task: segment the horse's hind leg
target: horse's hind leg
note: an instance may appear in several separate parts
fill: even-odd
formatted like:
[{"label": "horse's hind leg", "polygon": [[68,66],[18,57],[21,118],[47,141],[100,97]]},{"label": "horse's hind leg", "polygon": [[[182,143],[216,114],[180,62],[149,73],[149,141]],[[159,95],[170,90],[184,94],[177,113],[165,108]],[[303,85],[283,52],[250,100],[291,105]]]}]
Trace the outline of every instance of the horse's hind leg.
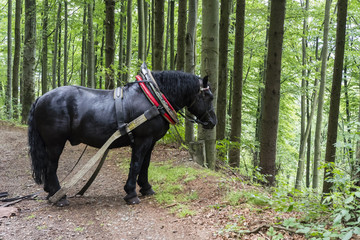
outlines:
[{"label": "horse's hind leg", "polygon": [[[60,185],[57,175],[58,164],[59,158],[63,150],[64,146],[64,144],[60,145],[52,146],[47,148],[48,157],[49,157],[46,171],[44,179],[44,190],[49,193],[47,197],[48,199],[53,195],[61,188]],[[60,200],[55,204],[58,206],[64,206],[69,204],[65,195],[65,197]]]}]

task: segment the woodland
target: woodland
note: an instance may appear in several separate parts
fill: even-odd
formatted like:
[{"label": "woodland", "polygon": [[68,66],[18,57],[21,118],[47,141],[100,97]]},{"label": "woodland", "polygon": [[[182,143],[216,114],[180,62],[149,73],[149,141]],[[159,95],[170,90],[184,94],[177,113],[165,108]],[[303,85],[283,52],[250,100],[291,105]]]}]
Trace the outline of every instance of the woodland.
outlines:
[{"label": "woodland", "polygon": [[31,104],[36,98],[56,87],[67,85],[79,85],[101,89],[112,89],[132,81],[144,61],[152,71],[173,70],[191,72],[203,77],[209,76],[218,122],[214,130],[206,130],[179,116],[181,123],[171,128],[163,141],[168,142],[179,142],[183,148],[189,148],[190,142],[203,142],[206,151],[204,165],[213,170],[226,169],[257,185],[262,185],[275,196],[282,196],[283,201],[290,203],[285,211],[307,211],[312,214],[307,221],[317,221],[322,215],[330,216],[317,229],[319,238],[336,238],[349,239],[360,232],[360,43],[360,1],[356,0],[271,0],[127,0],[76,0],[72,1],[46,0],[0,0],[1,37],[0,54],[0,119],[25,124]]}]

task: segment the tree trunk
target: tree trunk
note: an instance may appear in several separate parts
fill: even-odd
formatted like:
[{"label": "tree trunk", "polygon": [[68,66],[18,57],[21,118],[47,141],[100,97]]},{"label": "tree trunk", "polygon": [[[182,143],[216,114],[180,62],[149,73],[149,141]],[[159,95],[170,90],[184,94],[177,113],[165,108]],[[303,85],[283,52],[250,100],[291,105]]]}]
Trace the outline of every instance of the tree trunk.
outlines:
[{"label": "tree trunk", "polygon": [[180,71],[184,71],[185,67],[185,38],[186,30],[187,0],[179,0],[178,13],[178,25],[177,46],[177,53],[176,66],[176,70]]},{"label": "tree trunk", "polygon": [[334,65],[332,86],[330,104],[329,116],[328,123],[327,142],[326,146],[325,165],[324,173],[323,194],[329,193],[332,191],[333,183],[333,171],[335,166],[336,150],[335,144],[337,139],[337,133],[339,112],[340,98],[342,76],[344,55],[345,38],[346,22],[347,12],[347,8],[348,0],[339,0],[338,3],[337,24],[336,39],[336,45]]},{"label": "tree trunk", "polygon": [[12,0],[8,0],[8,19],[7,46],[7,79],[6,100],[6,105],[7,115],[8,119],[11,119],[13,114],[12,111],[12,87],[13,89],[12,82]]},{"label": "tree trunk", "polygon": [[169,43],[169,37],[170,31],[169,33],[170,21],[170,0],[169,0],[167,12],[166,27],[165,42],[164,59],[164,69],[167,70],[168,68],[168,61]]},{"label": "tree trunk", "polygon": [[144,11],[145,33],[144,51],[145,52],[144,55],[145,55],[144,57],[145,61],[147,61],[147,57],[150,49],[150,47],[146,47],[151,45],[149,44],[148,46],[148,42],[151,43],[150,36],[148,41],[148,28],[150,25],[149,23],[151,20],[149,9],[149,5],[147,1],[144,1]]},{"label": "tree trunk", "polygon": [[318,101],[317,116],[315,133],[314,142],[314,155],[313,172],[313,176],[312,185],[313,189],[318,189],[318,168],[321,156],[321,147],[320,145],[322,125],[323,110],[324,96],[326,80],[327,57],[328,53],[328,36],[329,30],[330,14],[331,0],[326,0],[325,11],[324,24],[323,41],[323,45],[321,59],[322,61],[321,66],[321,70],[319,94]]},{"label": "tree trunk", "polygon": [[232,116],[230,138],[231,143],[229,151],[229,165],[232,167],[239,167],[240,163],[240,153],[241,147],[240,143],[241,137],[242,101],[243,75],[243,58],[244,38],[245,16],[245,0],[237,0],[236,11],[236,25],[235,40],[234,60],[233,83],[233,89],[232,102],[234,103],[232,107]]},{"label": "tree trunk", "polygon": [[114,74],[114,67],[115,45],[115,0],[105,0],[106,9],[106,13],[105,26],[106,31],[105,54],[105,89],[114,89],[115,87]]},{"label": "tree trunk", "polygon": [[145,28],[144,9],[144,0],[138,0],[138,24],[139,28],[138,35],[138,59],[142,62],[146,60],[145,57]]},{"label": "tree trunk", "polygon": [[131,48],[132,42],[132,0],[128,0],[127,3],[127,33],[126,52],[126,74],[125,81],[128,82],[129,80],[130,69],[131,65],[132,53],[132,46]]},{"label": "tree trunk", "polygon": [[[358,169],[360,169],[360,139],[357,140],[356,151],[356,162],[355,164]],[[355,185],[359,187],[360,187],[360,171],[357,171],[355,178]],[[358,112],[358,122],[360,122],[360,103],[358,103],[359,107]],[[360,132],[360,125],[358,125],[357,131]],[[359,82],[359,93],[360,91],[360,80]]]},{"label": "tree trunk", "polygon": [[[74,71],[74,63],[75,51],[75,47],[74,40],[72,41],[71,35],[70,33],[69,40],[68,44],[70,50],[71,49],[72,49],[71,56],[71,69],[69,73],[69,77],[68,82],[71,83]],[[72,46],[71,44],[72,43]]]},{"label": "tree trunk", "polygon": [[23,71],[24,84],[23,95],[22,121],[22,122],[26,123],[32,102],[35,100],[35,84],[34,80],[36,41],[36,0],[25,0],[25,36],[24,40]]},{"label": "tree trunk", "polygon": [[[213,104],[216,112],[217,95],[218,75],[218,71],[219,31],[219,4],[218,0],[209,0],[202,2],[202,37],[201,72],[202,76],[208,76],[209,78],[214,96]],[[216,161],[216,128],[209,130],[203,129],[200,138],[205,140],[206,155],[206,159],[207,165],[210,169],[215,169]]]},{"label": "tree trunk", "polygon": [[119,34],[119,45],[118,68],[118,72],[117,87],[124,85],[124,79],[122,79],[122,74],[124,67],[124,26],[126,23],[126,19],[124,14],[125,12],[125,1],[123,0],[120,1],[121,7],[120,19]]},{"label": "tree trunk", "polygon": [[53,56],[52,67],[52,87],[53,89],[56,88],[57,81],[56,72],[57,67],[58,43],[58,32],[59,32],[61,17],[60,19],[61,9],[61,3],[59,3],[57,13],[55,31],[53,40],[54,44]]},{"label": "tree trunk", "polygon": [[[97,79],[99,67],[102,71],[104,65],[102,64],[104,63],[98,63],[98,55],[99,43],[98,39],[99,31],[99,26],[96,22],[95,28],[94,45],[94,76],[95,88],[97,88],[102,89],[102,85],[100,81]],[[102,33],[102,37],[104,37],[105,33],[105,27],[106,29],[105,22],[104,20],[102,29],[103,29]],[[99,81],[99,85],[98,87],[98,83]],[[101,72],[100,76],[102,74]]]},{"label": "tree trunk", "polygon": [[[196,0],[189,0],[189,10],[187,27],[187,31],[185,41],[185,71],[191,73],[195,74],[195,53],[196,31],[197,19],[198,1]],[[189,143],[194,141],[194,124],[188,120],[186,118],[185,121],[185,140],[186,144],[190,144]],[[185,110],[187,115],[191,113],[187,110]]]},{"label": "tree trunk", "polygon": [[100,53],[100,57],[99,64],[101,67],[101,72],[99,80],[99,88],[102,89],[103,89],[103,72],[104,68],[103,70],[104,62],[104,54],[105,38],[105,31],[103,27],[101,42]]},{"label": "tree trunk", "polygon": [[86,65],[85,61],[86,55],[86,50],[87,46],[86,41],[86,27],[87,6],[88,5],[84,4],[83,23],[82,38],[81,57],[81,68],[80,72],[81,86],[86,86]]},{"label": "tree trunk", "polygon": [[159,70],[157,71],[163,70],[163,54],[164,42],[163,38],[164,32],[164,0],[159,0],[155,1],[155,32],[153,49],[154,59],[153,70]]},{"label": "tree trunk", "polygon": [[[264,87],[266,80],[266,76],[267,56],[266,51],[264,52],[264,56],[263,58],[264,60],[260,67],[260,75],[258,88],[257,107],[256,119],[255,128],[255,143],[256,141],[255,149],[253,157],[253,165],[256,169],[259,165],[259,159],[261,131],[261,125],[263,116],[264,98]],[[267,16],[265,38],[264,45],[265,49],[268,49],[269,30],[270,18],[270,2],[268,2],[267,9]]]},{"label": "tree trunk", "polygon": [[45,94],[48,90],[47,78],[48,72],[48,34],[47,30],[48,26],[48,0],[44,0],[43,5],[43,12],[42,41],[42,69],[41,80],[42,90],[42,94]]},{"label": "tree trunk", "polygon": [[[344,76],[344,80],[345,100],[345,107],[347,126],[347,130],[349,137],[351,134],[351,128],[349,125],[351,120],[350,105],[350,101],[349,99],[347,73],[346,61],[345,59]],[[345,143],[346,141],[350,147],[346,147],[346,152],[345,154],[348,158],[351,165],[351,175],[352,177],[355,169],[356,172],[356,167],[354,164],[353,158],[353,154],[352,143],[351,138],[347,139],[345,139]]]},{"label": "tree trunk", "polygon": [[68,55],[68,12],[67,1],[65,0],[64,3],[64,13],[65,17],[64,22],[65,22],[64,31],[64,86],[66,86],[68,84],[67,75]]},{"label": "tree trunk", "polygon": [[[174,0],[170,0],[170,70],[175,70],[175,61],[174,38],[174,12],[175,14],[174,9],[175,9],[174,5]],[[190,9],[189,7],[189,11],[191,11]]]},{"label": "tree trunk", "polygon": [[284,21],[286,0],[274,0],[271,4],[269,35],[269,41],[267,59],[266,80],[264,94],[264,113],[261,124],[262,130],[260,145],[260,172],[265,175],[269,185],[275,185],[276,165],[276,153],[277,137],[279,113],[280,89],[281,65],[282,49],[284,29]]},{"label": "tree trunk", "polygon": [[[226,115],[227,96],[228,74],[228,47],[230,15],[231,11],[232,0],[221,0],[221,8],[219,36],[219,47],[222,49],[219,49],[219,74],[218,78],[219,83],[218,88],[217,113],[216,113],[218,121],[216,128],[216,136],[217,140],[225,139],[226,135]],[[235,40],[235,45],[237,42]]]},{"label": "tree trunk", "polygon": [[58,56],[57,63],[57,86],[60,87],[61,85],[61,29],[62,31],[61,26],[61,16],[59,19],[58,40],[58,54],[57,58]]},{"label": "tree trunk", "polygon": [[307,140],[310,134],[313,116],[314,116],[315,108],[317,104],[317,95],[318,81],[316,78],[315,83],[313,95],[313,101],[310,114],[303,137],[300,144],[299,156],[297,172],[295,185],[295,189],[301,189],[301,184],[303,177],[304,168],[305,154],[305,148]]},{"label": "tree trunk", "polygon": [[14,112],[13,118],[17,120],[19,116],[18,103],[19,91],[18,93],[19,83],[19,74],[20,60],[21,42],[21,38],[20,40],[21,34],[20,26],[21,16],[22,0],[16,0],[15,19],[15,32],[14,30],[15,37],[14,39],[15,43],[14,50],[13,75],[12,91],[13,105],[13,114]]},{"label": "tree trunk", "polygon": [[94,60],[94,44],[93,25],[93,1],[88,2],[88,57],[87,76],[87,86],[91,88],[95,88],[94,69],[95,71]]},{"label": "tree trunk", "polygon": [[309,0],[306,0],[305,6],[304,9],[303,32],[302,41],[302,69],[301,92],[301,122],[300,143],[299,156],[297,173],[296,180],[295,188],[300,190],[301,182],[303,177],[304,165],[304,160],[300,156],[304,153],[300,152],[305,150],[305,146],[307,141],[304,141],[306,124],[306,69],[306,52],[307,38],[306,40],[307,32],[307,20],[308,16],[307,15],[309,3]]},{"label": "tree trunk", "polygon": [[[307,146],[307,153],[306,160],[307,158],[306,165],[306,187],[309,188],[310,186],[310,178],[311,170],[310,172],[311,160],[311,143],[312,145],[311,136],[311,129],[310,127],[310,132],[308,137]],[[309,120],[310,116],[308,113],[308,118]]]}]

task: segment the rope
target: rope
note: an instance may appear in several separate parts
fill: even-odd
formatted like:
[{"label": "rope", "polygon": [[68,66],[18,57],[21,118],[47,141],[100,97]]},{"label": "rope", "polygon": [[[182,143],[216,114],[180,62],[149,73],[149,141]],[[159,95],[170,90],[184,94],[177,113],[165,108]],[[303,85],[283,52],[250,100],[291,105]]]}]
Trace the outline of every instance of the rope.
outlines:
[{"label": "rope", "polygon": [[63,178],[61,182],[63,182],[72,172],[78,164],[80,161],[86,150],[88,146],[89,145],[86,145],[83,151],[75,164],[65,177]]}]

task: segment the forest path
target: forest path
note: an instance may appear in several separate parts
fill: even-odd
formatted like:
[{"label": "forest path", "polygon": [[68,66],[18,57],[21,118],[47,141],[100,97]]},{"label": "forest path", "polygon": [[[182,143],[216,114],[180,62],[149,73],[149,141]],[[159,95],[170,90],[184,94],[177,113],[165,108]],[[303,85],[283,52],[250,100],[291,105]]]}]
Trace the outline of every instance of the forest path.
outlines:
[{"label": "forest path", "polygon": [[[45,200],[24,200],[12,206],[17,209],[15,216],[0,218],[0,240],[17,239],[164,239],[257,239],[266,235],[267,228],[247,235],[239,235],[230,230],[225,230],[231,226],[235,226],[239,229],[253,229],[260,225],[274,221],[282,215],[270,209],[261,213],[250,209],[247,205],[239,207],[228,206],[224,200],[224,190],[246,186],[233,181],[212,177],[200,178],[185,184],[184,188],[198,192],[199,198],[191,201],[191,208],[196,211],[195,215],[181,218],[170,212],[173,206],[163,206],[156,202],[154,197],[141,198],[141,203],[134,206],[127,205],[123,199],[125,195],[123,187],[127,178],[127,171],[122,170],[118,163],[130,158],[131,152],[129,148],[122,148],[111,150],[107,159],[97,178],[83,197],[69,198],[70,206],[61,208],[51,205]],[[45,199],[46,195],[41,186],[35,184],[31,176],[31,170],[27,142],[27,128],[19,127],[0,121],[0,192],[8,192],[10,197],[22,196],[39,192],[39,199]],[[188,161],[187,153],[171,146],[163,145],[157,145],[153,153],[153,161],[163,161],[174,160],[176,164],[197,167],[194,163]],[[60,159],[58,173],[61,182],[71,170],[84,149],[84,145],[72,146],[67,144]],[[96,153],[96,149],[88,148],[75,170]],[[286,233],[285,239],[304,239],[298,235],[290,235]],[[75,193],[69,192],[70,197]]]},{"label": "forest path", "polygon": [[[115,161],[114,156],[130,158],[130,149],[125,148],[112,151],[97,178],[84,197],[76,198],[70,198],[70,206],[62,208],[52,206],[46,201],[25,200],[15,205],[19,210],[15,217],[0,219],[0,239],[68,239],[72,238],[81,239],[204,239],[210,239],[212,234],[208,227],[202,226],[197,226],[186,219],[180,219],[169,213],[168,209],[159,207],[151,197],[142,199],[140,205],[128,206],[122,198],[125,194],[123,188],[127,175],[121,172]],[[0,122],[0,150],[1,154],[0,167],[0,192],[9,192],[9,197],[23,196],[34,193],[40,192],[39,196],[44,199],[46,195],[41,186],[36,185],[31,176],[30,161],[28,157],[27,134],[26,129],[13,126],[6,123]],[[67,145],[60,159],[58,174],[61,181],[74,165],[84,148],[84,145],[74,146]],[[83,159],[88,159],[95,153],[96,149],[88,149]]]}]

